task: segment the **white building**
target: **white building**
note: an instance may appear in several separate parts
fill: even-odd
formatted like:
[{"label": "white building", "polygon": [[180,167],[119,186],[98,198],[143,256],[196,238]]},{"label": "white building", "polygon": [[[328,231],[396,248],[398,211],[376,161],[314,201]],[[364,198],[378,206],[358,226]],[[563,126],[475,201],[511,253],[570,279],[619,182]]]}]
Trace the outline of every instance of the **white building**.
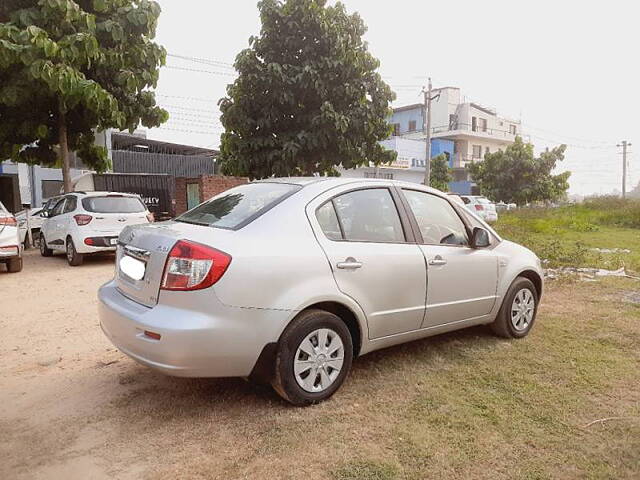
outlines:
[{"label": "white building", "polygon": [[[437,96],[432,102],[432,138],[434,143],[440,140],[448,140],[453,142],[453,154],[450,158],[450,165],[453,170],[454,180],[450,186],[452,190],[461,193],[471,193],[472,184],[465,169],[466,165],[472,162],[483,159],[486,153],[502,150],[515,141],[516,136],[522,136],[521,121],[498,116],[496,110],[467,100],[461,96],[460,89],[455,87],[444,87],[433,90],[433,95]],[[423,128],[424,120],[424,104],[416,104],[394,109],[391,122],[394,126],[394,135],[407,139],[426,140]],[[432,144],[433,157],[441,152]]]},{"label": "white building", "polygon": [[[432,139],[431,148],[432,158],[443,153],[449,158],[449,164],[453,171],[454,181],[450,183],[450,190],[463,194],[472,193],[473,185],[465,168],[467,164],[484,158],[485,154],[503,149],[515,141],[516,136],[522,136],[521,121],[496,115],[496,110],[465,100],[457,87],[444,87],[433,90],[433,95],[437,97],[432,101]],[[351,170],[341,170],[342,176],[357,177],[369,177],[376,176],[418,182],[422,182],[424,178],[424,162],[426,155],[424,124],[424,104],[414,104],[394,109],[390,122],[395,128],[391,138],[380,143],[398,153],[398,160],[389,166],[377,167],[363,167]]]}]

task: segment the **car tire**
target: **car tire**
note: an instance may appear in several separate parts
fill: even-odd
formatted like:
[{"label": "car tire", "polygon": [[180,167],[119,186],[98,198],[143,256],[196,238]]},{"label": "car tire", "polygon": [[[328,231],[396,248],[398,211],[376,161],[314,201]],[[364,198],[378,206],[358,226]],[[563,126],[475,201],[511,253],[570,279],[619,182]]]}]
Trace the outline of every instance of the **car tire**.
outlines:
[{"label": "car tire", "polygon": [[[353,347],[351,335],[346,325],[339,317],[326,311],[313,309],[305,311],[298,315],[285,330],[278,343],[275,370],[272,386],[281,397],[296,406],[304,406],[321,402],[329,398],[340,388],[351,368],[353,357]],[[305,352],[311,350],[313,357]],[[321,347],[320,339],[325,341]]]},{"label": "car tire", "polygon": [[12,258],[8,260],[7,264],[7,269],[9,273],[17,273],[23,270],[23,259],[20,257],[15,257],[17,258]]},{"label": "car tire", "polygon": [[67,260],[70,266],[78,266],[82,265],[84,258],[83,254],[79,254],[76,249],[71,237],[68,237],[66,243],[66,254]]},{"label": "car tire", "polygon": [[25,250],[31,248],[31,244],[29,241],[29,237],[28,232],[25,236],[25,239],[23,243],[24,249]]},{"label": "car tire", "polygon": [[44,236],[41,232],[40,236],[39,245],[41,256],[46,257],[50,257],[53,255],[53,251],[49,248],[48,247]]},{"label": "car tire", "polygon": [[538,293],[533,283],[529,279],[522,277],[517,277],[509,288],[496,319],[491,325],[493,332],[497,335],[504,338],[522,338],[526,336],[532,328],[536,318],[538,307]]}]

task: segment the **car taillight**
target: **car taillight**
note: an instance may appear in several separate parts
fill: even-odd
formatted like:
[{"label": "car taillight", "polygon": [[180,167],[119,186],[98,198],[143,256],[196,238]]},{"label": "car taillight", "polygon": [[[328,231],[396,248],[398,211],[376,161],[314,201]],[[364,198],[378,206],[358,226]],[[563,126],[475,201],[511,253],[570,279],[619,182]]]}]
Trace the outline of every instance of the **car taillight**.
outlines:
[{"label": "car taillight", "polygon": [[207,288],[216,283],[223,276],[233,258],[229,255],[216,249],[197,243],[184,240],[180,240],[172,248],[166,261],[161,289],[182,291],[197,290]]},{"label": "car taillight", "polygon": [[0,217],[0,226],[15,226],[18,224],[17,223],[16,219],[12,216],[8,217]]},{"label": "car taillight", "polygon": [[75,220],[78,226],[83,226],[89,224],[93,218],[92,216],[83,214],[78,214],[73,217]]},{"label": "car taillight", "polygon": [[149,223],[153,223],[155,220],[154,214],[151,212],[147,214],[146,217]]},{"label": "car taillight", "polygon": [[479,211],[483,211],[484,209],[483,205],[477,204],[474,205],[476,210]]}]

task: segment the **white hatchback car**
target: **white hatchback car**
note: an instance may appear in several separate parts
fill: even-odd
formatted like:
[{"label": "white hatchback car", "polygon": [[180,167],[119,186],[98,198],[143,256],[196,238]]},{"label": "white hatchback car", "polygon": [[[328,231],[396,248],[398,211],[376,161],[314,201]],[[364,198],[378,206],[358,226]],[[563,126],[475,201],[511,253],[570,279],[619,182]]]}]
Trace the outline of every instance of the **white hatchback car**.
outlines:
[{"label": "white hatchback car", "polygon": [[65,252],[70,266],[82,265],[85,254],[115,251],[118,237],[126,226],[151,223],[153,217],[138,195],[108,192],[75,192],[63,196],[50,211],[41,228],[40,237],[40,253],[45,257],[53,255],[54,251]]},{"label": "white hatchback car", "polygon": [[4,206],[0,201],[0,263],[5,263],[9,272],[12,273],[20,272],[22,269],[22,250],[19,238],[18,228],[16,219]]}]

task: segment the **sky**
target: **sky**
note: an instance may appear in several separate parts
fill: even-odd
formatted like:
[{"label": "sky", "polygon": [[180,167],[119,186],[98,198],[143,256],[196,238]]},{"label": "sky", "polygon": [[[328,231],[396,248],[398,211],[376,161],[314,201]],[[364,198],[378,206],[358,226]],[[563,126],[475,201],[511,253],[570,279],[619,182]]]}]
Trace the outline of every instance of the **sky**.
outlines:
[{"label": "sky", "polygon": [[[564,143],[568,145],[566,156],[559,169],[572,171],[570,194],[603,194],[621,190],[622,166],[621,149],[615,146],[623,140],[630,141],[628,190],[640,182],[640,143],[640,57],[637,53],[640,37],[637,21],[640,16],[640,2],[620,0],[601,2],[586,0],[535,0],[438,2],[421,0],[342,0],[349,12],[358,12],[368,26],[366,37],[370,50],[381,62],[380,73],[398,95],[394,107],[421,101],[421,89],[430,75],[435,86],[457,86],[468,99],[497,109],[499,115],[521,119],[526,140],[531,140],[537,151]],[[222,129],[217,103],[235,77],[232,65],[237,53],[248,46],[249,36],[259,34],[260,24],[256,0],[159,0],[162,10],[156,40],[168,50],[167,66],[162,68],[157,93],[158,103],[170,112],[171,120],[160,128],[148,131],[149,138],[213,148],[217,147]]]}]

